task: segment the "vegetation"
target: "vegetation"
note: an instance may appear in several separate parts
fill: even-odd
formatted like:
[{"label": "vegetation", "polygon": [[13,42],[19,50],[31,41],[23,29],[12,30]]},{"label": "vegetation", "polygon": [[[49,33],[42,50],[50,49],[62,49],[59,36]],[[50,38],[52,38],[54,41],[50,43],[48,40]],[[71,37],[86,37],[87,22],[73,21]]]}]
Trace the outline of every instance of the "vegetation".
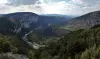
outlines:
[{"label": "vegetation", "polygon": [[28,40],[33,43],[35,42],[40,44],[41,42],[45,41],[45,36],[43,35],[39,35],[41,34],[36,31],[33,32],[28,35]]},{"label": "vegetation", "polygon": [[[100,31],[100,25],[96,25],[93,27],[89,29],[82,29],[74,31],[71,32],[66,35],[59,38],[50,36],[45,36],[41,35],[34,31],[35,32],[33,32],[29,35],[28,36],[29,41],[33,43],[33,42],[37,42],[38,43],[43,42],[43,40],[46,42],[45,47],[42,47],[36,50],[32,48],[28,45],[22,40],[22,36],[27,32],[30,31],[30,30],[26,28],[21,28],[24,30],[16,35],[15,34],[13,31],[15,30],[15,26],[17,30],[18,28],[19,27],[18,23],[15,22],[11,20],[8,20],[5,18],[2,19],[4,20],[0,19],[0,58],[3,59],[2,55],[6,53],[10,52],[14,54],[21,54],[25,55],[30,59],[100,59]],[[17,25],[18,27],[16,27]],[[7,23],[4,23],[5,22]]]},{"label": "vegetation", "polygon": [[35,56],[39,55],[37,56],[39,57],[35,59],[100,59],[99,55],[100,53],[100,42],[99,44],[100,40],[99,37],[100,39],[100,27],[96,27],[94,28],[93,28],[85,30],[82,29],[75,31],[72,32],[67,35],[66,35],[57,41],[55,43],[54,41],[51,43],[47,44],[47,47],[42,48],[38,49],[38,54],[37,53],[37,52],[34,53],[34,57]]},{"label": "vegetation", "polygon": [[[99,57],[100,51],[100,38],[99,40],[100,36],[100,27],[98,26],[94,26],[96,27],[91,27],[93,28],[85,30],[83,29],[79,29],[81,30],[74,31],[60,38],[59,40],[50,42],[49,44],[49,41],[47,45],[46,43],[46,47],[42,47],[39,49],[35,50],[31,48],[27,45],[21,40],[16,36],[6,35],[4,35],[0,34],[0,53],[12,52],[14,54],[23,54],[27,56],[31,59],[100,59],[100,55]],[[32,37],[35,38],[33,34],[32,33]]]},{"label": "vegetation", "polygon": [[19,54],[28,55],[29,51],[32,51],[30,49],[32,48],[30,47],[24,42],[19,38],[16,36],[10,35],[6,35],[0,34],[0,58],[4,58],[1,56],[5,53],[11,52],[13,54]]}]

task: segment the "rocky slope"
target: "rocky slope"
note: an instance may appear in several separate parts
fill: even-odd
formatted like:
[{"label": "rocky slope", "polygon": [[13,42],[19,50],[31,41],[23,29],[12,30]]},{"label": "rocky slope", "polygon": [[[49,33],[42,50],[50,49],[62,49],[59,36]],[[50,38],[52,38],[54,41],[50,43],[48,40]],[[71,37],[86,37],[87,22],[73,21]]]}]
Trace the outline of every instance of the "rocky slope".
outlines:
[{"label": "rocky slope", "polygon": [[[44,38],[40,38],[38,41],[42,40],[40,39],[45,39],[45,37],[50,36],[48,37],[54,36],[54,37],[58,36],[62,36],[68,33],[69,33],[69,31],[57,28],[56,30],[55,26],[53,29],[52,24],[60,23],[58,22],[65,21],[63,18],[64,17],[52,16],[43,16],[39,17],[41,16],[33,13],[27,12],[19,12],[17,13],[13,13],[5,15],[3,15],[0,19],[0,33],[7,35],[10,35],[8,34],[13,35],[11,34],[16,35],[19,37],[26,43],[28,44],[26,45],[30,45],[29,46],[34,48],[35,45],[36,48],[34,49],[38,49],[38,46],[41,46],[35,43],[37,42],[33,43],[35,42],[30,42],[27,38],[28,35],[30,35],[30,33],[34,31],[35,32],[35,31],[38,32],[38,33],[35,39],[33,39],[31,40],[36,40],[37,37],[38,39],[39,35],[43,37]],[[33,33],[35,34],[37,33]]]},{"label": "rocky slope", "polygon": [[93,12],[83,15],[79,17],[74,18],[70,20],[67,22],[66,21],[66,25],[62,28],[66,27],[64,28],[68,29],[82,29],[89,28],[95,25],[100,24],[100,11],[96,11],[94,12]]},{"label": "rocky slope", "polygon": [[0,54],[1,58],[4,59],[29,59],[27,56],[19,54],[14,54],[10,52],[8,53]]}]

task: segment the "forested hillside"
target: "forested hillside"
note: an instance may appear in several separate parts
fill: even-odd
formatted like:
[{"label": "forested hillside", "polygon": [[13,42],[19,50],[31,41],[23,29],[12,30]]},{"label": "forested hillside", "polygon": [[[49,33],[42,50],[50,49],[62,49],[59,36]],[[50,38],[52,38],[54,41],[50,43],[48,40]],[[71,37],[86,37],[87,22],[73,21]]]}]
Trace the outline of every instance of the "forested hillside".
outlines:
[{"label": "forested hillside", "polygon": [[47,43],[47,47],[42,48],[38,50],[37,49],[38,53],[38,57],[36,57],[37,52],[36,53],[32,52],[35,54],[31,56],[34,57],[30,59],[32,59],[36,58],[37,59],[100,59],[100,55],[99,57],[100,51],[100,42],[99,44],[100,40],[99,37],[100,39],[100,25],[97,25],[89,29],[84,29],[86,30],[82,29],[75,31],[72,32],[67,35],[66,35],[57,41],[49,43],[48,45]]},{"label": "forested hillside", "polygon": [[[0,34],[0,54],[1,52],[3,56],[3,53],[12,52],[14,54],[20,54],[18,55],[22,54],[27,56],[28,58],[33,59],[100,59],[99,55],[100,53],[100,38],[99,40],[100,36],[100,25],[97,25],[89,29],[82,29],[75,31],[72,32],[62,37],[58,40],[50,42],[44,47],[38,48],[40,49],[35,50],[28,46],[19,38],[15,36],[4,35]],[[3,58],[2,55],[1,58]]]}]

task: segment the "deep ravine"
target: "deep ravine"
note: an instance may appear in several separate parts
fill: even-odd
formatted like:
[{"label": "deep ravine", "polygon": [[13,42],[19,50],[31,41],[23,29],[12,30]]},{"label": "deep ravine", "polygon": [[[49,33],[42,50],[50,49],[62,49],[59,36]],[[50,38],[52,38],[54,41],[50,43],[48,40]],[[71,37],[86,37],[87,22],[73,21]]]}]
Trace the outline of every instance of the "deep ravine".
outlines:
[{"label": "deep ravine", "polygon": [[39,49],[40,47],[44,47],[46,45],[40,45],[35,42],[33,43],[28,41],[28,40],[27,36],[34,31],[29,31],[28,33],[24,35],[22,39],[23,39],[23,41],[31,47],[35,49]]}]

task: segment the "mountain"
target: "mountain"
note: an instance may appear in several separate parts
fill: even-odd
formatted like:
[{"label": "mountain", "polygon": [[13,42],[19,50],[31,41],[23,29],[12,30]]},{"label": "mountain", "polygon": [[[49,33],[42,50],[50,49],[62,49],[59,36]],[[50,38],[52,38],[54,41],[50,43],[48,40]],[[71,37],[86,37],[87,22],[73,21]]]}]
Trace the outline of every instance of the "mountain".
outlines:
[{"label": "mountain", "polygon": [[[25,43],[33,48],[35,47],[36,49],[39,47],[33,46],[35,44],[39,46],[39,45],[35,43],[42,41],[40,42],[46,41],[48,41],[44,39],[48,39],[54,37],[58,37],[58,38],[64,35],[69,33],[70,31],[64,29],[56,28],[56,26],[51,26],[54,24],[56,24],[62,21],[67,21],[67,18],[60,17],[56,16],[44,16],[38,15],[34,13],[28,12],[20,12],[16,13],[13,13],[4,15],[1,17],[0,18],[0,33],[4,34],[5,35],[15,35],[21,38]],[[34,35],[33,37],[30,35]],[[37,38],[40,37],[42,38]],[[28,39],[31,38],[30,40]]]},{"label": "mountain", "polygon": [[0,17],[4,16],[6,14],[0,14]]},{"label": "mountain", "polygon": [[74,30],[78,29],[82,29],[89,28],[97,24],[100,24],[100,11],[97,11],[93,12],[83,15],[79,17],[74,18],[66,22],[64,27],[62,27],[62,28]]},{"label": "mountain", "polygon": [[47,44],[47,45],[48,46],[43,49],[39,50],[41,55],[39,55],[43,57],[40,57],[40,59],[44,58],[45,59],[90,59],[88,58],[93,59],[91,58],[96,59],[100,59],[99,55],[100,53],[100,42],[99,44],[100,40],[99,37],[100,39],[100,25],[97,25],[87,30],[85,29],[86,30],[82,29],[74,31],[73,31],[59,39],[60,40],[54,41],[52,42]]},{"label": "mountain", "polygon": [[49,25],[55,24],[59,23],[63,21],[66,21],[72,17],[67,16],[63,16],[59,15],[60,16],[56,15],[38,15],[34,13],[28,12],[16,12],[18,13],[13,13],[4,15],[4,17],[6,17],[10,19],[17,20],[19,20],[23,22],[25,26],[25,27],[29,27],[29,23],[31,25],[30,28],[32,25],[33,29],[35,27],[41,27],[39,26],[43,27],[47,27]]},{"label": "mountain", "polygon": [[39,15],[39,16],[38,20],[39,18],[38,25],[42,26],[41,25],[44,27],[47,27],[48,25],[52,25],[60,23],[64,21],[66,21],[71,18],[71,17],[63,15]]},{"label": "mountain", "polygon": [[[49,42],[45,44],[45,46],[38,49],[33,49],[29,46],[22,40],[18,37],[13,35],[4,35],[0,34],[0,59],[90,59],[88,58],[93,59],[91,58],[96,59],[100,59],[99,54],[100,56],[100,42],[99,44],[100,38],[99,40],[100,36],[100,25],[97,25],[87,30],[82,29],[70,32],[70,33],[58,39],[58,38],[53,38],[53,41],[47,41]],[[32,35],[32,37],[34,36],[36,35]],[[41,39],[40,36],[39,38]],[[37,34],[36,36],[38,36]],[[56,41],[54,40],[56,39]],[[92,53],[94,54],[91,54]]]},{"label": "mountain", "polygon": [[[100,14],[99,16],[100,12],[98,11],[90,13],[89,13],[85,15],[68,20],[68,18],[63,18],[66,20],[61,20],[63,19],[61,16],[61,18],[53,16],[44,16],[38,15],[34,13],[26,12],[22,12],[14,13],[3,15],[0,18],[0,59],[100,59],[100,26],[99,22]],[[58,27],[60,26],[55,26],[55,24],[59,24],[60,20],[63,25],[63,22],[68,30],[68,25],[71,30],[74,28],[80,30],[73,31],[69,31]],[[58,22],[57,20],[58,18]],[[54,19],[54,23],[53,21]],[[86,29],[87,28],[89,29]]]},{"label": "mountain", "polygon": [[[43,32],[46,32],[45,29],[52,29],[52,27],[49,27],[55,24],[57,24],[61,22],[66,21],[71,18],[69,17],[65,16],[67,17],[63,16],[57,16],[51,15],[53,16],[42,15],[38,15],[34,13],[28,12],[16,12],[18,13],[13,13],[2,15],[0,18],[0,25],[2,25],[1,28],[1,32],[5,32],[6,34],[6,31],[9,33],[8,31],[17,33],[21,33],[21,35],[23,35],[28,32],[32,30],[37,30],[37,29]],[[48,34],[50,33],[48,32],[47,32]],[[11,26],[13,27],[10,27]],[[10,30],[7,30],[8,29]]]},{"label": "mountain", "polygon": [[9,19],[15,21],[13,20],[18,21],[23,24],[24,27],[29,28],[30,27],[30,23],[34,28],[36,25],[32,25],[33,22],[34,24],[37,23],[38,19],[38,15],[34,13],[28,12],[16,12],[18,13],[13,13],[5,15],[3,16]]}]

